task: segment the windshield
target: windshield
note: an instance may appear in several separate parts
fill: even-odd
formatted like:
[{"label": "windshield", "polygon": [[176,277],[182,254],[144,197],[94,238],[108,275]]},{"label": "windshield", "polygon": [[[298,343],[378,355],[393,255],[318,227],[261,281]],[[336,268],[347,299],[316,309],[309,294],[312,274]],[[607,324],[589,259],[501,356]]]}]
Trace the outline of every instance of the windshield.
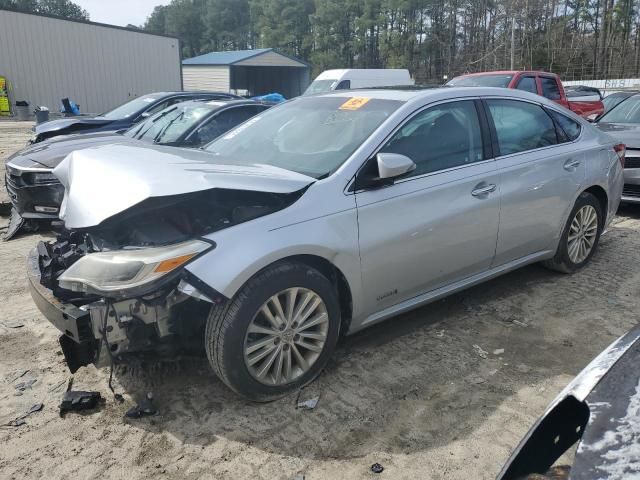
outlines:
[{"label": "windshield", "polygon": [[139,111],[158,100],[162,96],[154,95],[144,95],[146,96],[139,97],[124,104],[108,112],[99,115],[100,118],[104,118],[112,120],[115,120],[128,118]]},{"label": "windshield", "polygon": [[310,84],[306,91],[305,91],[303,95],[311,95],[321,93],[325,93],[331,91],[333,86],[337,83],[337,79],[330,79],[328,80],[316,80]]},{"label": "windshield", "polygon": [[608,111],[601,119],[600,122],[605,123],[630,123],[635,124],[640,123],[640,95],[636,95],[628,99],[621,103],[612,110]]},{"label": "windshield", "polygon": [[514,75],[500,74],[489,74],[487,75],[478,75],[454,78],[446,84],[449,86],[467,86],[490,87],[502,87],[506,89]]},{"label": "windshield", "polygon": [[264,164],[286,169],[317,178],[325,177],[339,167],[363,142],[380,125],[398,108],[402,105],[402,101],[374,99],[359,97],[328,96],[324,97],[300,97],[257,116],[209,144],[207,150],[223,157],[225,163],[245,165]]},{"label": "windshield", "polygon": [[158,144],[169,144],[177,141],[190,129],[200,123],[203,117],[213,110],[209,107],[199,104],[180,103],[165,109],[138,125],[133,126],[124,134],[129,137]]},{"label": "windshield", "polygon": [[611,110],[625,100],[631,96],[631,94],[625,93],[616,93],[606,96],[602,101],[604,107],[604,111],[607,112]]}]

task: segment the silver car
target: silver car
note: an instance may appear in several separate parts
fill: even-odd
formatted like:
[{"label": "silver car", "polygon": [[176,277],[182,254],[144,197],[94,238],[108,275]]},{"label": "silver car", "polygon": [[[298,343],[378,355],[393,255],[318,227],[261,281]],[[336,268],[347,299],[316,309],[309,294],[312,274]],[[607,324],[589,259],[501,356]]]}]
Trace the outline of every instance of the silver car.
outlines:
[{"label": "silver car", "polygon": [[553,269],[570,274],[587,264],[618,206],[623,184],[623,154],[613,139],[551,101],[519,90],[483,88],[445,88],[425,91],[363,90],[297,98],[252,118],[199,151],[117,144],[73,152],[53,171],[66,188],[61,213],[66,228],[54,242],[40,243],[28,259],[33,298],[48,319],[64,333],[60,340],[71,371],[93,362],[98,365],[125,360],[129,354],[145,350],[166,351],[204,346],[213,371],[234,391],[256,401],[269,401],[313,381],[334,351],[338,338],[519,267],[541,261]]},{"label": "silver car", "polygon": [[596,124],[599,129],[615,138],[626,147],[624,170],[624,185],[622,197],[622,202],[640,204],[640,94],[636,93],[628,97],[602,116]]}]

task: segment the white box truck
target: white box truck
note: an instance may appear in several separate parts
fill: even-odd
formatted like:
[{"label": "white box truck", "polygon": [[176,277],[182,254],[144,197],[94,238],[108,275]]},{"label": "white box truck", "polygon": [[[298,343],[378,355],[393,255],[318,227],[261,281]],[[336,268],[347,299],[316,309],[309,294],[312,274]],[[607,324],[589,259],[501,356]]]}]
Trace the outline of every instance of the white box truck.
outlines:
[{"label": "white box truck", "polygon": [[322,72],[310,85],[303,95],[309,95],[329,92],[335,90],[382,87],[415,85],[411,78],[408,70],[404,69],[336,69]]}]

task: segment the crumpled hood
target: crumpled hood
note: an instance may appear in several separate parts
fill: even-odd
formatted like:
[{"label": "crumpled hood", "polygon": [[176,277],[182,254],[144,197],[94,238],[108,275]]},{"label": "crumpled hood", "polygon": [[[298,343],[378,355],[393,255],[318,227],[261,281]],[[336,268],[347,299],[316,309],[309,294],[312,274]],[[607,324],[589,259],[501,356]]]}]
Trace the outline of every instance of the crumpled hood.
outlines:
[{"label": "crumpled hood", "polygon": [[107,144],[128,141],[134,142],[136,141],[111,132],[102,132],[99,133],[80,135],[58,136],[32,145],[16,153],[9,158],[7,163],[11,166],[26,168],[36,167],[37,168],[55,168],[71,151]]},{"label": "crumpled hood", "polygon": [[598,122],[596,125],[600,130],[610,135],[628,147],[626,148],[640,149],[640,125],[636,124],[630,124]]},{"label": "crumpled hood", "polygon": [[278,193],[290,193],[298,191],[316,181],[311,177],[276,167],[258,164],[243,166],[226,163],[214,154],[198,150],[155,146],[142,146],[120,143],[71,152],[53,171],[65,187],[65,194],[59,214],[67,229],[75,229],[92,227],[115,215],[128,209],[148,198],[183,194],[216,188]]},{"label": "crumpled hood", "polygon": [[58,132],[64,130],[72,131],[74,126],[85,125],[96,126],[101,126],[106,125],[115,121],[110,119],[95,117],[72,117],[68,118],[65,118],[48,121],[35,126],[35,132],[37,136],[48,132]]}]

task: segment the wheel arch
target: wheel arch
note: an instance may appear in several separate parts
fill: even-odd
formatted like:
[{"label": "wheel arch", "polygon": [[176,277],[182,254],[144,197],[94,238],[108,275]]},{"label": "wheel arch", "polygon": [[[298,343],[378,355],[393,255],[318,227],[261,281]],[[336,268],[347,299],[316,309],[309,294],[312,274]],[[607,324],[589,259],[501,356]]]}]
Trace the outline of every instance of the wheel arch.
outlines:
[{"label": "wheel arch", "polygon": [[582,193],[589,193],[595,196],[599,203],[601,208],[601,212],[603,216],[603,224],[606,225],[608,215],[609,211],[609,202],[608,195],[604,188],[599,185],[593,185],[583,191]]},{"label": "wheel arch", "polygon": [[254,273],[247,281],[274,266],[283,263],[296,263],[308,266],[317,270],[330,280],[335,287],[340,307],[342,320],[341,325],[341,334],[345,334],[348,332],[353,312],[353,299],[352,290],[347,278],[340,268],[326,258],[315,254],[293,254],[271,262]]}]

